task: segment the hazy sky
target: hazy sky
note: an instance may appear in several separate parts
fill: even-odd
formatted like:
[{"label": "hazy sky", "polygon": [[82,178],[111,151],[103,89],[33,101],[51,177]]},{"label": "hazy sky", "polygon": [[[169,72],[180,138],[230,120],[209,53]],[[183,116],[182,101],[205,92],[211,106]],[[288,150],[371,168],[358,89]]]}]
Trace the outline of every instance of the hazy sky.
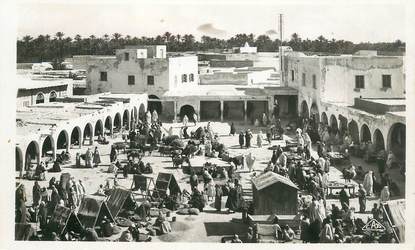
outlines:
[{"label": "hazy sky", "polygon": [[[277,29],[277,13],[284,13],[284,27],[285,39],[289,38],[292,33],[296,32],[303,38],[314,39],[320,35],[330,38],[349,40],[354,42],[369,41],[373,42],[382,41],[390,42],[398,39],[405,40],[405,9],[403,5],[381,4],[372,5],[364,4],[342,5],[303,5],[238,4],[205,4],[201,5],[177,4],[173,5],[149,4],[90,4],[56,4],[46,3],[40,4],[27,3],[18,5],[18,38],[28,34],[35,37],[41,34],[54,34],[58,31],[64,32],[66,36],[73,36],[77,34],[84,36],[94,35],[101,36],[106,33],[110,35],[117,32],[123,35],[139,36],[155,36],[168,31],[174,34],[192,33],[198,38],[205,35],[227,38],[239,33],[251,33],[258,35],[267,33],[272,34],[271,29]],[[278,38],[274,33],[271,38]]]}]

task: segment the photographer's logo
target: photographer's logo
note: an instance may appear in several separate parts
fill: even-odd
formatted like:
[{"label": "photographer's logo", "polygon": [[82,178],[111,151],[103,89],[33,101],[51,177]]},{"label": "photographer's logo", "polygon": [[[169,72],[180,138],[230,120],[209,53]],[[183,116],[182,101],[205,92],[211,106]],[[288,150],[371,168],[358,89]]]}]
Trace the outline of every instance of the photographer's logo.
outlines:
[{"label": "photographer's logo", "polygon": [[383,225],[375,219],[371,219],[362,229],[363,231],[368,233],[372,233],[376,232],[377,233],[381,233],[385,232],[386,229],[384,225]]}]

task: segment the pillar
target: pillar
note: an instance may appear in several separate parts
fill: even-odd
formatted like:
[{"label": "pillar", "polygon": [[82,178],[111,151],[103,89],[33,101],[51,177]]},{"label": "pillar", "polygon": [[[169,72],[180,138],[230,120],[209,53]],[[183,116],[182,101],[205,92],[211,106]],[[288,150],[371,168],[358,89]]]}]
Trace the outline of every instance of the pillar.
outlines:
[{"label": "pillar", "polygon": [[176,101],[172,101],[174,102],[173,108],[174,106],[174,116],[173,123],[176,123],[177,121],[177,102]]},{"label": "pillar", "polygon": [[53,138],[54,143],[52,144],[54,144],[52,150],[52,158],[54,162],[56,159],[57,144],[57,138],[56,140]]},{"label": "pillar", "polygon": [[244,100],[244,122],[246,125],[247,121],[247,100]]},{"label": "pillar", "polygon": [[222,99],[220,102],[220,121],[223,122],[223,114],[224,106],[224,102]]},{"label": "pillar", "polygon": [[80,134],[79,137],[79,149],[81,149],[83,144],[83,137],[82,130],[78,133]]}]

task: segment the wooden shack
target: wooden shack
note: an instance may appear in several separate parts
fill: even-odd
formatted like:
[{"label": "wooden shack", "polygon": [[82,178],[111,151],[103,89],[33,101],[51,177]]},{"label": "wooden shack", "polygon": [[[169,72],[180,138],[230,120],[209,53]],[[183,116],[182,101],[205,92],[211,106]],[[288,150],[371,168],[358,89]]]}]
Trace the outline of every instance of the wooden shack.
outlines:
[{"label": "wooden shack", "polygon": [[277,174],[273,172],[268,172],[255,177],[252,181],[253,198],[254,212],[255,215],[268,215],[272,214],[279,215],[297,215],[297,197],[298,187],[289,179]]}]

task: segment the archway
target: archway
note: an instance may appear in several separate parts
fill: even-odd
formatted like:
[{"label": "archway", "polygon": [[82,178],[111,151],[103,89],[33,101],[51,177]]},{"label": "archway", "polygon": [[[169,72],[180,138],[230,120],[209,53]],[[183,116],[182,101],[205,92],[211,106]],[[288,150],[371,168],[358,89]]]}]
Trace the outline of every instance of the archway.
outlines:
[{"label": "archway", "polygon": [[44,94],[42,93],[38,93],[36,97],[36,104],[44,103]]},{"label": "archway", "polygon": [[360,140],[359,135],[359,131],[357,123],[355,120],[352,120],[348,125],[348,129],[350,136],[352,140],[355,144],[358,144]]},{"label": "archway", "polygon": [[16,147],[15,150],[15,171],[22,171],[23,169],[23,157],[21,149],[18,147]]},{"label": "archway", "polygon": [[310,110],[310,118],[312,126],[312,130],[316,131],[318,130],[318,126],[320,121],[320,117],[318,108],[316,104],[317,103],[312,103]]},{"label": "archway", "polygon": [[113,125],[114,123],[114,133],[120,132],[121,130],[122,124],[121,120],[121,116],[120,113],[116,113],[116,116],[115,114]]},{"label": "archway", "polygon": [[180,118],[182,121],[185,115],[188,117],[189,121],[190,121],[194,122],[193,115],[195,112],[195,108],[194,110],[193,106],[189,105],[185,105],[180,108]]},{"label": "archway", "polygon": [[68,150],[69,148],[69,141],[68,134],[66,130],[62,130],[59,134],[57,140],[57,150],[64,149],[64,150]]},{"label": "archway", "polygon": [[123,114],[122,123],[123,127],[128,130],[129,128],[129,114],[128,110],[125,110]]},{"label": "archway", "polygon": [[54,145],[53,141],[52,136],[48,135],[44,140],[42,146],[41,156],[44,157],[50,157],[54,155],[55,151]]},{"label": "archway", "polygon": [[[155,95],[149,95],[148,98],[148,102],[147,109],[150,110],[150,111],[152,114],[155,109],[160,116],[162,113],[162,104],[160,98]],[[141,109],[141,106],[140,107]]]},{"label": "archway", "polygon": [[80,148],[81,144],[81,139],[82,141],[81,134],[81,129],[78,127],[76,127],[72,130],[71,135],[71,146],[79,146]]},{"label": "archway", "polygon": [[40,160],[39,156],[39,146],[37,142],[35,141],[31,141],[33,142],[30,142],[26,150],[26,156],[25,154],[26,164],[26,170],[30,169],[32,164],[39,164]]},{"label": "archway", "polygon": [[405,158],[406,142],[406,125],[402,123],[396,123],[391,126],[391,127],[388,134],[388,150],[392,151],[396,157],[400,160],[404,160]]},{"label": "archway", "polygon": [[110,116],[106,116],[108,117],[106,118],[104,126],[105,130],[105,134],[107,135],[111,135],[113,131],[112,130],[112,120]]},{"label": "archway", "polygon": [[365,124],[363,124],[361,128],[360,135],[361,133],[361,142],[365,142],[372,141],[371,137],[371,133],[369,127]]},{"label": "archway", "polygon": [[49,102],[55,102],[57,98],[57,93],[55,91],[51,91],[49,95]]},{"label": "archway", "polygon": [[334,134],[337,134],[338,132],[338,123],[337,119],[335,115],[331,115],[330,118],[330,126],[331,130],[330,128],[331,131],[330,132]]},{"label": "archway", "polygon": [[322,112],[321,117],[321,122],[325,125],[329,125],[328,120],[327,114],[324,112]]},{"label": "archway", "polygon": [[95,124],[94,131],[94,136],[100,136],[100,135],[102,136],[104,132],[103,129],[103,125],[101,120],[97,120]]},{"label": "archway", "polygon": [[89,141],[89,144],[87,145],[92,145],[93,143],[93,128],[91,124],[89,123],[88,122],[85,126],[83,136],[83,145],[86,145],[86,141]]},{"label": "archway", "polygon": [[374,132],[373,137],[373,143],[375,146],[375,148],[376,152],[385,149],[385,145],[384,138],[382,132],[378,129],[377,128]]},{"label": "archway", "polygon": [[301,104],[301,116],[304,118],[309,118],[309,110],[308,105],[306,101],[303,101]]}]

